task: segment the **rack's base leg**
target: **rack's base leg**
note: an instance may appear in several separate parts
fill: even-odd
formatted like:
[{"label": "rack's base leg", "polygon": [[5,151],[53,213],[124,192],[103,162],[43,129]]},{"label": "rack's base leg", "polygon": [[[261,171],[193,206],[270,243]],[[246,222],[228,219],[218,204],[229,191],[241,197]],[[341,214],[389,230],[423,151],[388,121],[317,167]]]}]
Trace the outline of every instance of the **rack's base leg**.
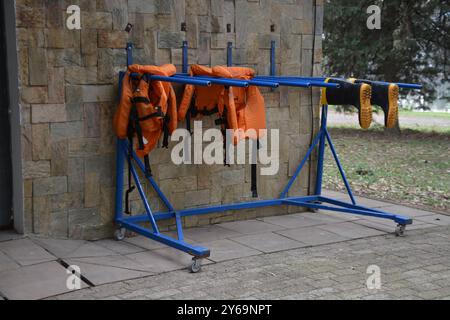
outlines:
[{"label": "rack's base leg", "polygon": [[203,247],[192,245],[174,238],[168,236],[161,233],[157,233],[142,226],[137,223],[132,222],[131,218],[121,218],[118,222],[122,227],[146,237],[169,246],[192,255],[195,259],[207,258],[211,255],[209,249]]},{"label": "rack's base leg", "polygon": [[397,223],[395,231],[395,236],[404,236],[406,227],[414,222],[411,218],[382,211],[365,207],[359,205],[347,203],[337,200],[320,196],[316,196],[318,198],[306,200],[299,198],[284,199],[283,202],[288,205],[310,208],[310,210],[325,210],[338,212],[357,215],[373,217],[391,220]]}]

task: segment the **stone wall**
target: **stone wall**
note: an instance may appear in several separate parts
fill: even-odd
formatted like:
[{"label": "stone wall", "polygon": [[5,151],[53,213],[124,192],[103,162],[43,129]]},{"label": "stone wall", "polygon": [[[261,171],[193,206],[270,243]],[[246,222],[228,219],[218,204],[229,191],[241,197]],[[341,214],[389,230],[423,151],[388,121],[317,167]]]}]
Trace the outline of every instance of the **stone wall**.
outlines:
[{"label": "stone wall", "polygon": [[[235,64],[254,67],[260,74],[269,74],[270,40],[277,41],[277,69],[279,73],[310,75],[313,69],[315,74],[320,73],[323,2],[317,1],[316,37],[313,33],[313,1],[291,0],[99,0],[16,0],[17,40],[19,65],[22,124],[22,143],[24,171],[25,209],[24,215],[26,232],[59,237],[84,238],[89,239],[110,236],[113,225],[114,208],[115,140],[112,130],[111,119],[116,107],[118,71],[124,69],[126,62],[125,45],[130,39],[135,45],[135,62],[145,64],[159,64],[171,62],[180,68],[182,40],[189,41],[189,62],[210,65],[226,64],[226,42],[231,41],[235,46],[233,58]],[[173,166],[170,161],[170,151],[158,149],[151,154],[155,177],[176,208],[250,200],[250,166]],[[318,125],[318,91],[313,92],[314,112],[311,116],[311,90],[288,88],[263,91],[266,100],[268,127],[281,129],[281,161],[279,175],[259,179],[260,196],[266,198],[278,195],[306,151],[311,138],[312,116],[315,130]],[[185,224],[189,226],[252,218],[263,215],[286,214],[288,209],[279,207],[226,213],[185,219]],[[73,4],[79,5],[82,12],[82,29],[73,31],[66,29],[67,7]],[[308,185],[308,172],[304,171],[295,187],[295,194],[306,194]],[[142,208],[135,191],[132,203],[133,213],[139,213]],[[153,208],[161,207],[153,192],[146,186]],[[124,30],[128,21],[135,26],[130,36]],[[213,119],[205,119],[205,125],[213,126]],[[181,31],[182,22],[186,23],[186,32]],[[313,38],[317,42],[313,53]],[[312,54],[316,63],[312,66]],[[172,228],[170,221],[166,227]]]}]

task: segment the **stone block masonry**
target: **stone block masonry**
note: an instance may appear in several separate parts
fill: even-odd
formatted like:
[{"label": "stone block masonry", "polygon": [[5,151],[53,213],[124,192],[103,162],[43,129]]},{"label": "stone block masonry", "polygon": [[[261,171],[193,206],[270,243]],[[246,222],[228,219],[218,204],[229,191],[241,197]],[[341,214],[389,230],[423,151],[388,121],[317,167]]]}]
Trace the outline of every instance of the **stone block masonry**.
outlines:
[{"label": "stone block masonry", "polygon": [[[255,68],[261,75],[269,72],[270,40],[277,41],[277,70],[285,74],[302,74],[309,77],[311,70],[319,73],[322,56],[321,41],[323,2],[317,0],[317,35],[313,30],[312,1],[292,0],[255,1],[245,0],[75,0],[71,1],[61,0],[16,0],[17,48],[19,65],[20,105],[22,116],[22,139],[25,198],[25,232],[60,237],[93,239],[111,236],[113,230],[115,173],[115,139],[112,130],[112,117],[116,108],[118,71],[126,69],[125,43],[131,40],[135,45],[135,62],[145,64],[173,63],[181,70],[181,41],[189,41],[189,63],[214,64],[226,64],[226,45],[229,40],[234,44],[234,64]],[[250,200],[249,169],[241,166],[229,168],[197,166],[178,167],[170,163],[170,152],[158,149],[151,154],[155,178],[177,208]],[[259,178],[260,198],[273,198],[279,193],[308,146],[312,127],[318,128],[318,105],[313,106],[314,127],[311,122],[311,90],[283,88],[275,91],[262,90],[266,101],[269,128],[280,129],[281,153],[280,173],[276,176]],[[190,226],[251,218],[261,215],[289,213],[284,207],[274,210],[252,210],[200,217],[186,218],[184,222]],[[72,4],[78,5],[81,10],[81,30],[66,29],[67,7]],[[304,173],[296,186],[296,194],[306,194],[308,187],[308,174]],[[155,201],[155,194],[146,186],[144,187],[156,209],[160,204]],[[127,22],[135,26],[131,34],[124,31]],[[139,207],[137,199],[134,194],[133,207]],[[317,90],[312,92],[316,102],[319,94]],[[186,31],[181,31],[182,22],[186,24]],[[317,65],[311,66],[312,54]],[[314,39],[316,51],[312,52]],[[175,227],[169,223],[164,228]]]}]

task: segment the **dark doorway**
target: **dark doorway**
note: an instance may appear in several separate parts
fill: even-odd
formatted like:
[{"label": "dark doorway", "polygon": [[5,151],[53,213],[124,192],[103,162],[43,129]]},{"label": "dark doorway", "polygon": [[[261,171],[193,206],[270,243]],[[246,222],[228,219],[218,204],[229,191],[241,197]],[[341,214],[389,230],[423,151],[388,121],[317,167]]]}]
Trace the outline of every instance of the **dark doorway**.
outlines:
[{"label": "dark doorway", "polygon": [[10,126],[9,103],[8,84],[7,63],[5,27],[4,12],[4,1],[0,1],[0,6],[0,89],[0,229],[12,228],[12,173],[11,150],[11,133]]}]

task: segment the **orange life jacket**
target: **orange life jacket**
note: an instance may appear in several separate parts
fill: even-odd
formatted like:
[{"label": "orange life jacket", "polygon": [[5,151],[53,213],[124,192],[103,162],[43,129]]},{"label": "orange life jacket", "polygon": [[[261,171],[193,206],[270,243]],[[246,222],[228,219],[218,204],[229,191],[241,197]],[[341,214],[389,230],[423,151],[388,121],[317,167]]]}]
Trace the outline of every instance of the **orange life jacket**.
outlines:
[{"label": "orange life jacket", "polygon": [[[203,87],[190,85],[186,85],[183,97],[178,110],[178,120],[184,121],[189,111],[195,116],[200,115],[211,115],[217,111],[221,119],[222,129],[230,129],[234,130],[233,137],[233,143],[237,144],[240,140],[247,139],[259,140],[264,134],[263,129],[266,129],[266,120],[264,99],[257,86],[250,86],[246,88],[232,87],[230,88],[223,85],[213,85],[210,87]],[[251,80],[255,75],[254,70],[249,68],[217,66],[212,68],[196,65],[192,65],[190,71],[190,75],[217,77],[244,80]],[[251,169],[251,188],[253,197],[258,197],[257,186],[257,169],[256,164],[252,164]],[[195,96],[194,104],[191,108],[191,104],[194,94]]]},{"label": "orange life jacket", "polygon": [[[114,130],[117,136],[123,139],[137,137],[137,141],[136,154],[140,157],[146,157],[150,151],[154,149],[163,133],[164,135],[163,147],[168,147],[168,136],[176,129],[177,125],[176,95],[170,83],[158,81],[150,81],[146,75],[172,76],[176,73],[176,69],[174,65],[170,64],[160,66],[142,65],[131,65],[123,78],[121,96],[119,105],[114,117],[113,124]],[[134,73],[138,79],[131,77]]]},{"label": "orange life jacket", "polygon": [[[229,88],[222,85],[213,85],[210,87],[203,87],[191,85],[186,85],[183,97],[178,110],[178,117],[179,121],[185,120],[187,114],[190,110],[191,102],[195,94],[194,111],[194,117],[205,115],[212,115],[216,110],[225,123],[223,128],[235,130],[234,139],[236,145],[240,140],[248,138],[256,140],[262,136],[261,129],[266,129],[266,120],[264,99],[257,86],[250,86],[247,88],[241,88],[235,87]],[[198,65],[192,65],[190,71],[191,75],[227,78],[231,79],[250,80],[255,76],[254,70],[249,68],[218,66],[211,68]],[[246,131],[249,129],[254,129],[254,131]]]}]

